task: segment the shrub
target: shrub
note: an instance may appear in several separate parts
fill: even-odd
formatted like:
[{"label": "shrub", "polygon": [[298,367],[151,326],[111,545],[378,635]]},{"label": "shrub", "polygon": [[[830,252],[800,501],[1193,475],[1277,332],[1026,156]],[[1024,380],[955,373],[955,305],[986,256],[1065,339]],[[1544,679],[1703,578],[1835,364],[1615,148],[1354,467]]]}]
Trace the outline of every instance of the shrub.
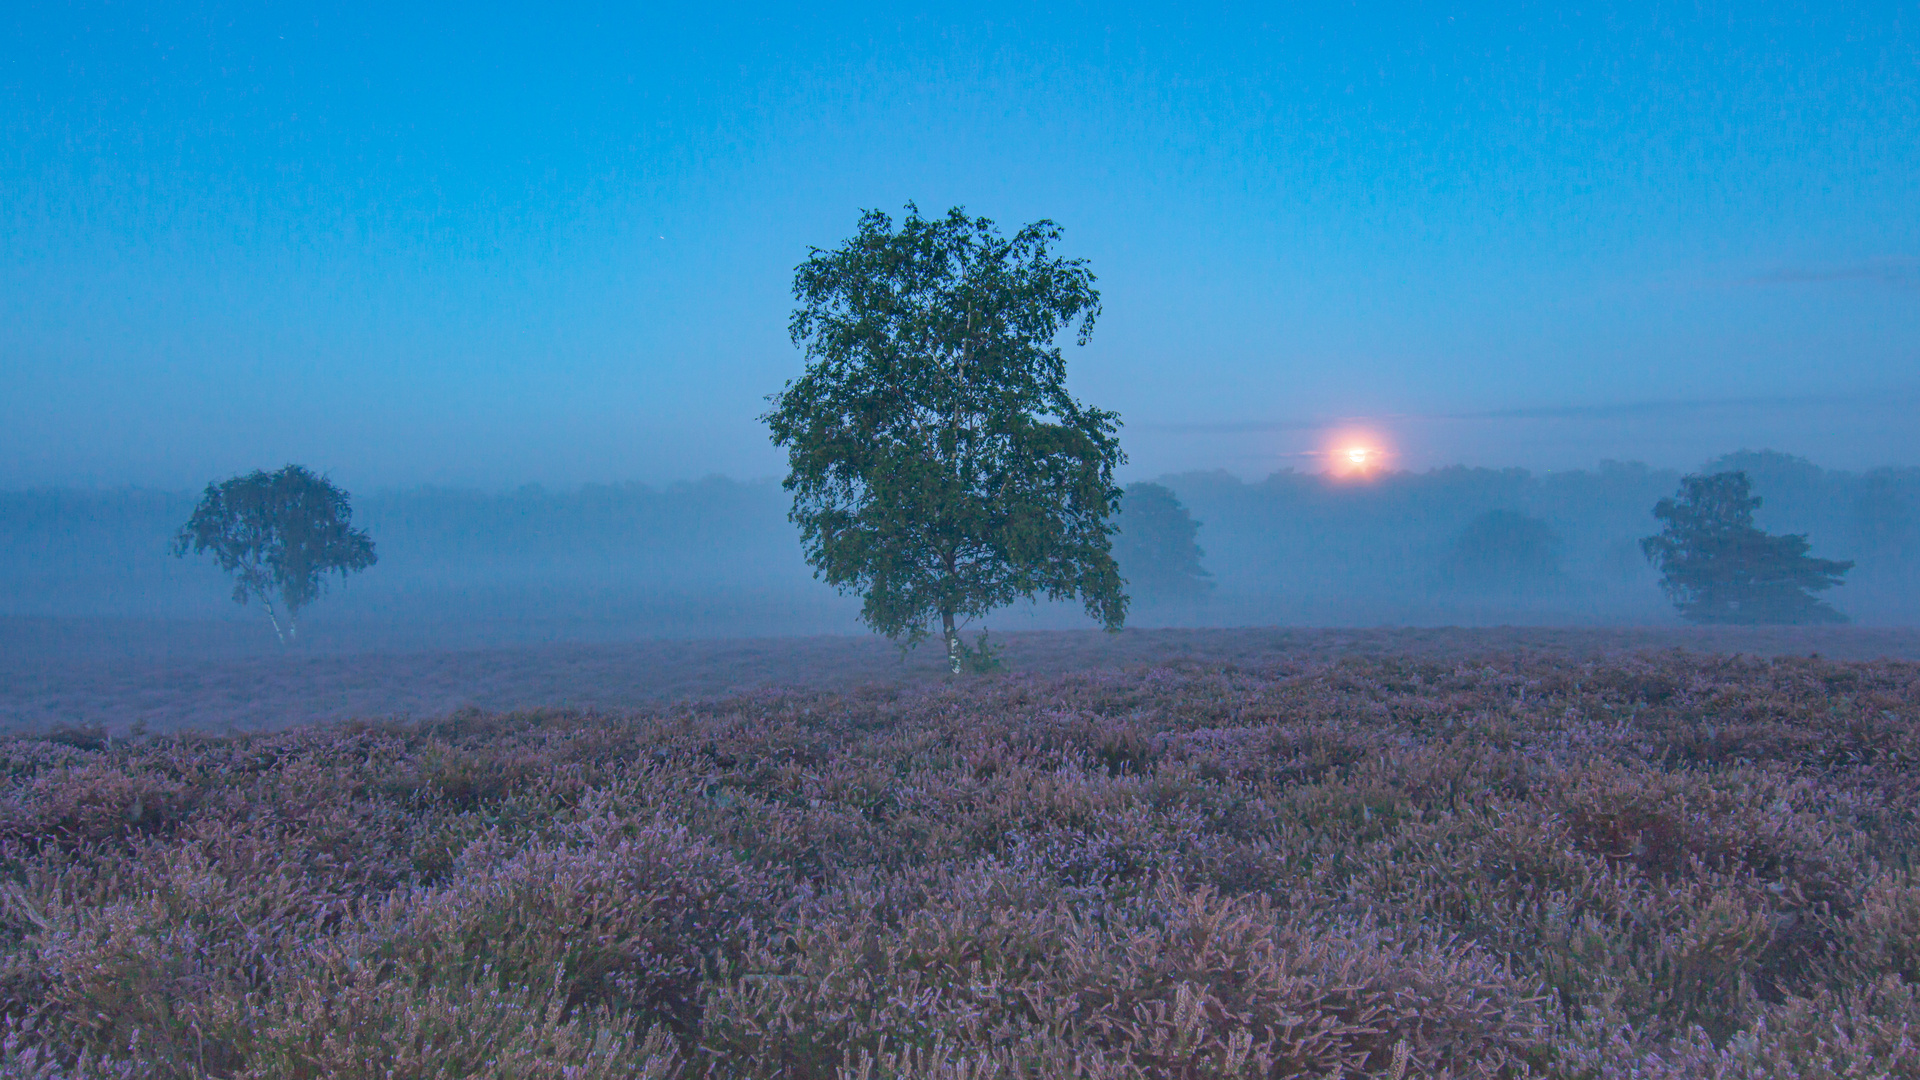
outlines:
[{"label": "shrub", "polygon": [[26,1076],[966,1077],[1445,1076],[1463,1077],[1918,1076],[1920,889],[1912,871],[1920,809],[1920,667],[1660,654],[1571,663],[1516,655],[1441,662],[1389,658],[1242,669],[1196,666],[833,695],[767,692],[616,717],[553,710],[216,738],[13,740],[0,746],[0,1074]]}]

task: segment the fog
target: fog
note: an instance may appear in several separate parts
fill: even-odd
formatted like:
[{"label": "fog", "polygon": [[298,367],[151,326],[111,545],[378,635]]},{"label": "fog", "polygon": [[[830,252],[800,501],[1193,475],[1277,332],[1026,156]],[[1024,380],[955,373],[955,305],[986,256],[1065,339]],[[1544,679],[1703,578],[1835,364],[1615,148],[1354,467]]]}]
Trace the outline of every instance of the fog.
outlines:
[{"label": "fog", "polygon": [[[715,479],[659,489],[637,484],[550,491],[532,484],[501,493],[425,487],[356,497],[352,522],[372,534],[380,562],[368,571],[335,583],[301,619],[317,648],[427,648],[632,637],[792,635],[852,631],[851,607],[811,582],[778,483]],[[212,560],[170,555],[170,540],[191,513],[199,492],[42,490],[0,495],[2,614],[50,617],[243,622],[270,645],[274,638],[256,602],[241,610],[230,598],[231,585]],[[221,638],[238,645],[249,635]]]},{"label": "fog", "polygon": [[[1637,543],[1655,529],[1652,504],[1675,491],[1680,472],[1611,460],[1590,469],[1551,472],[1457,467],[1348,480],[1288,470],[1251,482],[1217,470],[1159,476],[1196,521],[1210,587],[1193,596],[1134,589],[1131,626],[1679,625]],[[353,520],[373,535],[379,564],[337,585],[303,615],[308,650],[421,649],[644,638],[782,636],[861,633],[857,602],[812,579],[777,481],[717,478],[661,487],[633,484],[486,491],[427,487],[359,494]],[[183,641],[249,650],[277,648],[258,605],[236,606],[225,577],[209,559],[172,557],[168,545],[199,497],[194,491],[40,489],[0,494],[0,616],[167,623]],[[1776,452],[1736,452],[1702,466],[1746,469],[1764,501],[1756,520],[1769,531],[1807,534],[1815,555],[1857,562],[1831,601],[1860,625],[1913,625],[1920,609],[1920,468],[1839,471]],[[975,627],[1002,630],[1093,626],[1071,606],[1022,604],[994,613]],[[1466,533],[1487,520],[1534,523],[1537,550],[1476,552]]]},{"label": "fog", "polygon": [[[859,603],[812,580],[777,481],[788,464],[760,416],[807,360],[789,335],[796,264],[852,235],[862,211],[963,207],[1011,232],[1032,221],[1057,222],[1059,257],[1086,260],[1101,293],[1098,327],[1084,346],[1060,339],[1073,395],[1122,419],[1123,481],[1164,484],[1197,520],[1210,588],[1195,596],[1135,595],[1132,626],[1678,624],[1637,544],[1685,472],[1738,464],[1753,475],[1765,529],[1808,534],[1815,554],[1858,563],[1830,601],[1859,624],[1915,623],[1915,466],[1920,464],[1920,41],[1909,5],[1463,9],[1041,8],[1016,3],[921,11],[889,7],[555,9],[206,4],[25,5],[0,32],[0,612],[18,641],[57,639],[63,625],[241,651],[273,647],[259,609],[235,607],[215,566],[166,552],[207,482],[299,462],[346,488],[380,558],[306,612],[304,650],[428,649],[511,643],[860,633]],[[1018,604],[983,620],[994,630],[1089,626],[1073,606]],[[1330,479],[1328,451],[1359,430],[1386,464],[1365,482]]]}]

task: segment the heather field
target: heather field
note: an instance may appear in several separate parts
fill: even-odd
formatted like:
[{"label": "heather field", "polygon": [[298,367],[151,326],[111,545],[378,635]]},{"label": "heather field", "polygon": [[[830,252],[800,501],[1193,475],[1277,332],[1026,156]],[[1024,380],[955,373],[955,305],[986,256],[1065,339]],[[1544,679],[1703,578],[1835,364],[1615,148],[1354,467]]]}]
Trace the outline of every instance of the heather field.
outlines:
[{"label": "heather field", "polygon": [[0,743],[8,785],[0,800],[0,969],[5,1075],[135,1077],[1520,1077],[1920,1077],[1920,880],[1914,865],[1920,786],[1920,666],[1900,661],[1593,650],[1465,651],[1455,648],[1358,656],[1305,650],[853,687],[775,690],[622,709],[466,710],[419,722],[329,722],[252,735],[106,734],[82,728]]},{"label": "heather field", "polygon": [[[472,706],[491,712],[540,707],[623,710],[776,688],[843,691],[869,687],[913,688],[943,685],[947,670],[937,647],[904,655],[884,639],[868,636],[512,641],[513,627],[426,622],[379,627],[318,626],[297,649],[280,648],[262,619],[221,622],[0,617],[0,735],[95,724],[120,733],[139,726],[155,732],[267,730],[308,723],[373,718],[429,718]],[[1648,649],[1774,656],[1799,654],[1851,660],[1920,658],[1920,629],[1891,627],[1653,627],[1631,628],[1510,626],[1355,628],[1131,628],[1117,635],[1094,631],[994,631],[1008,673],[1041,676],[1169,664],[1233,664],[1247,668],[1365,656],[1461,659],[1495,653],[1521,653],[1583,661]]]}]

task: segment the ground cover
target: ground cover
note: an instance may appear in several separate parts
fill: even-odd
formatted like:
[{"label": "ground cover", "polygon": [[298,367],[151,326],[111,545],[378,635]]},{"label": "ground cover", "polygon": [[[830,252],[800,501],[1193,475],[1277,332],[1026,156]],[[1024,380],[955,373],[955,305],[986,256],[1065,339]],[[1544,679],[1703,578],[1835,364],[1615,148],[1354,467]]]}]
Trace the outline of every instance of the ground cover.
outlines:
[{"label": "ground cover", "polygon": [[413,1077],[1546,1076],[1551,1077],[1920,1077],[1920,881],[1913,864],[1920,778],[1920,665],[1666,652],[1582,657],[1518,654],[1188,663],[835,691],[774,691],[616,713],[469,710],[429,722],[320,724],[257,735],[127,737],[83,729],[1,742],[0,1071],[16,1076]]},{"label": "ground cover", "polygon": [[[941,649],[928,647],[905,655],[883,638],[864,636],[546,642],[470,648],[375,648],[359,638],[328,638],[325,624],[307,628],[311,638],[298,649],[281,649],[262,623],[0,618],[0,735],[96,724],[115,730],[260,730],[373,716],[427,718],[472,705],[493,712],[556,706],[617,711],[775,687],[840,691],[866,686],[938,686],[948,677]],[[1368,628],[1256,627],[994,632],[1009,673],[1047,675],[1179,662],[1226,663],[1248,666],[1355,656],[1454,659],[1496,652],[1524,651],[1577,660],[1647,649],[1681,648],[1701,652],[1920,660],[1920,629],[1881,627],[1412,627]],[[431,628],[416,625],[411,637],[429,641]]]}]

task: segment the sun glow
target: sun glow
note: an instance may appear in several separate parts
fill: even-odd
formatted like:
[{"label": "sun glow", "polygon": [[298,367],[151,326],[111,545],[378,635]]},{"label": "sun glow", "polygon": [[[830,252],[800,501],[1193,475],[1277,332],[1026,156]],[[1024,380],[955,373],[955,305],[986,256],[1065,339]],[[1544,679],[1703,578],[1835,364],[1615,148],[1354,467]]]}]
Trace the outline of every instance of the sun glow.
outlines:
[{"label": "sun glow", "polygon": [[1328,473],[1339,478],[1359,479],[1371,476],[1383,469],[1391,456],[1383,440],[1372,432],[1347,430],[1334,433],[1325,445],[1323,455]]}]

